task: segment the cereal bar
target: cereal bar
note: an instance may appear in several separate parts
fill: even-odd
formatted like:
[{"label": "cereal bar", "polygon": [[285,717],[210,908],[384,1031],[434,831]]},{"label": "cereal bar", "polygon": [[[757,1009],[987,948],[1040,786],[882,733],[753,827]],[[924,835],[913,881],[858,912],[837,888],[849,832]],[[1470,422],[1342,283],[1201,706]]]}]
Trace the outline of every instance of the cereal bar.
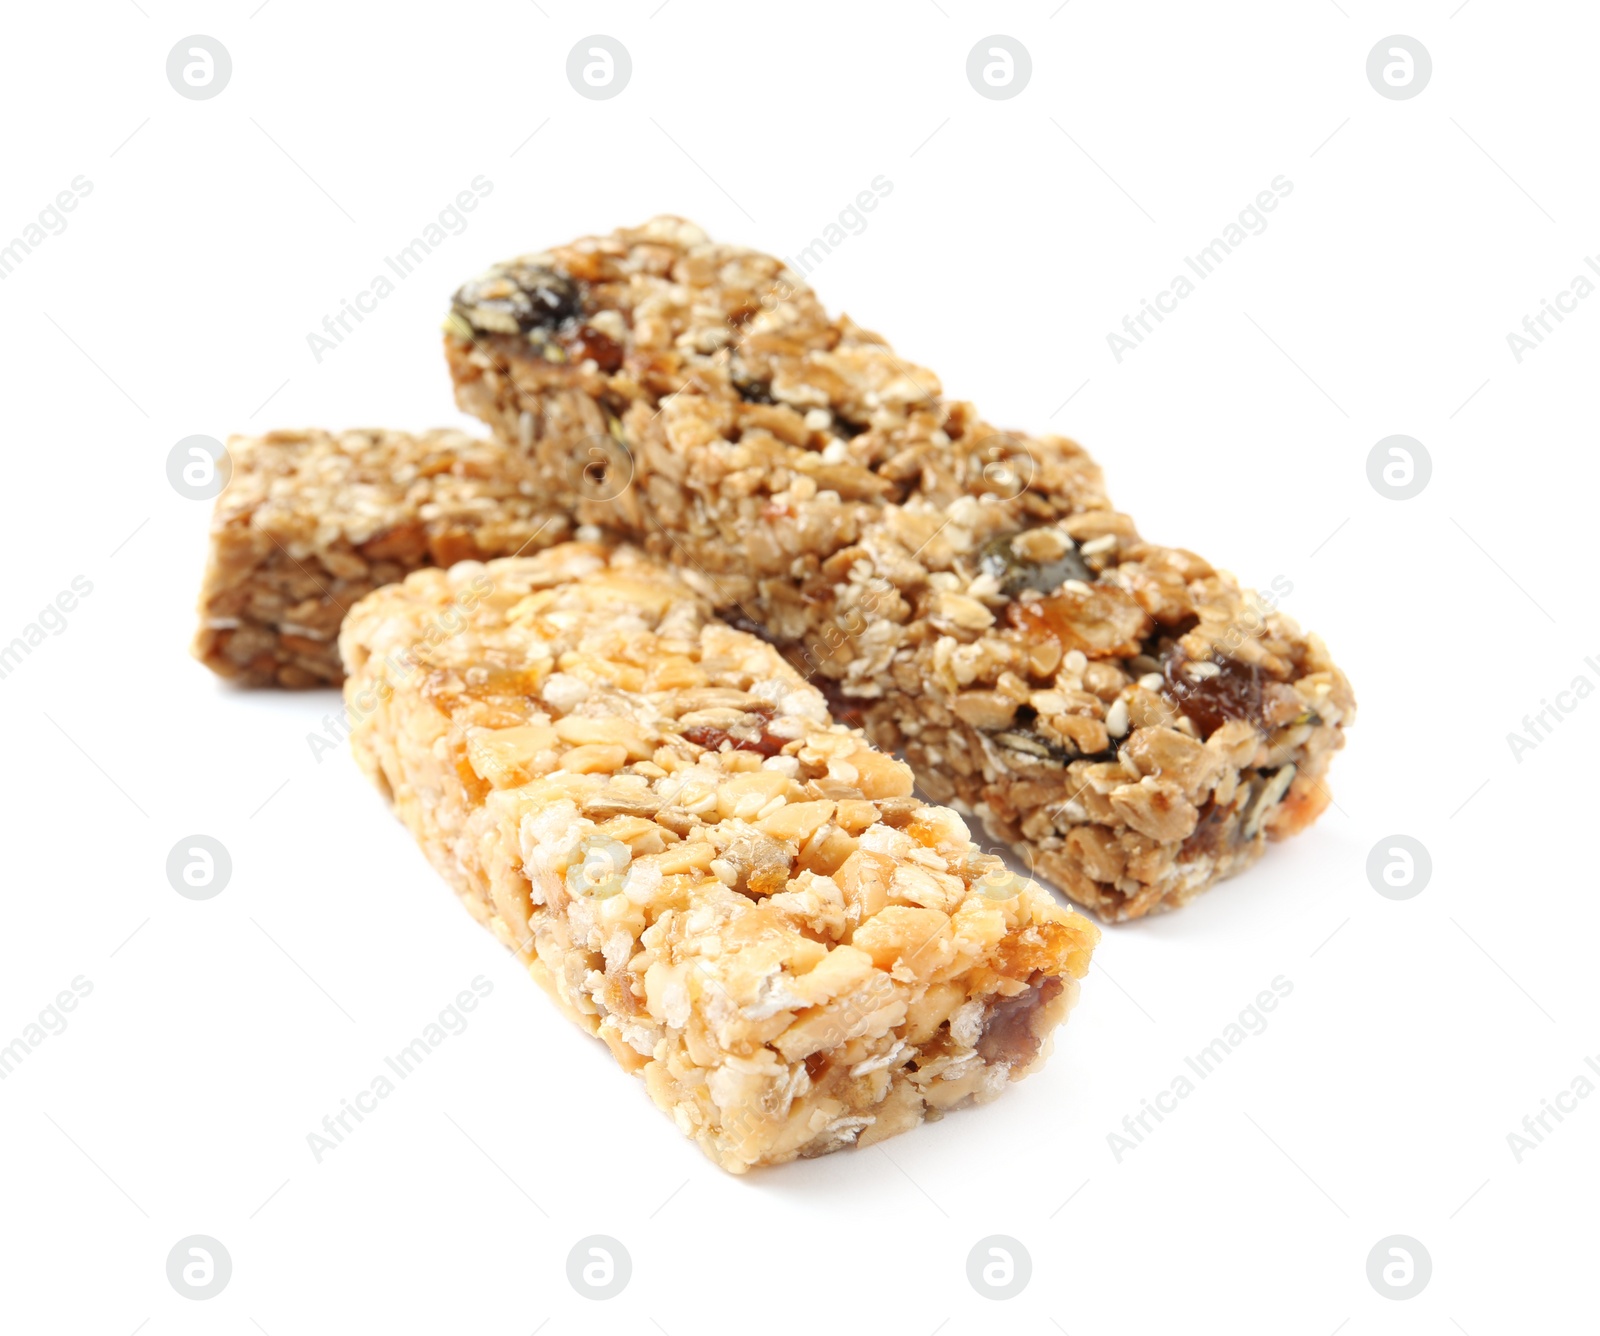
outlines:
[{"label": "cereal bar", "polygon": [[683,219],[663,219],[504,263],[459,289],[446,322],[445,346],[459,404],[533,459],[554,501],[684,566],[735,625],[758,631],[822,686],[839,716],[862,722],[879,745],[903,751],[930,797],[981,817],[987,829],[1075,899],[1113,921],[1173,907],[1257,858],[1267,839],[1305,828],[1330,801],[1323,776],[1354,715],[1353,693],[1320,641],[1192,552],[1150,543],[1107,500],[1099,469],[1074,442],[998,431],[846,316],[830,320],[810,289],[778,259],[712,241]]},{"label": "cereal bar", "polygon": [[829,717],[824,700],[769,644],[714,619],[709,601],[641,552],[572,542],[532,556],[420,571],[361,600],[344,622],[345,695],[356,756],[474,916],[512,949],[570,1017],[599,1038],[709,1157],[731,1172],[875,1142],[967,1102],[985,1102],[1041,1063],[1086,971],[1098,929],[975,847],[957,813],[913,799],[909,769]]},{"label": "cereal bar", "polygon": [[215,504],[194,655],[218,673],[254,685],[300,687],[339,682],[343,675],[337,652],[338,627],[348,608],[367,593],[425,565],[509,555],[569,537],[570,519],[539,501],[538,473],[522,451],[448,429],[414,435],[382,430],[279,431],[260,437],[230,439],[231,478]]}]

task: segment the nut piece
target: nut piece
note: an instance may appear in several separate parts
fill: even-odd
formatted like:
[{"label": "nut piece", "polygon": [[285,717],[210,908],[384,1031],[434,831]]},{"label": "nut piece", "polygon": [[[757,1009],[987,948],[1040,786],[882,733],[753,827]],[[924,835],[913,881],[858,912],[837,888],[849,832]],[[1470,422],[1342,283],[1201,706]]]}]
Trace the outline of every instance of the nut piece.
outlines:
[{"label": "nut piece", "polygon": [[935,594],[929,616],[933,625],[945,630],[980,631],[992,626],[995,620],[994,616],[978,599],[948,591],[940,591]]},{"label": "nut piece", "polygon": [[1225,763],[1218,751],[1173,728],[1148,727],[1136,730],[1123,746],[1122,753],[1144,776],[1164,776],[1173,780],[1187,795],[1198,796],[1211,788]]},{"label": "nut piece", "polygon": [[1110,802],[1113,809],[1132,829],[1162,843],[1185,840],[1193,832],[1198,820],[1198,810],[1184,795],[1183,789],[1171,780],[1146,777],[1136,784],[1121,785],[1110,794]]},{"label": "nut piece", "polygon": [[974,728],[985,731],[999,731],[1011,727],[1019,702],[997,691],[965,691],[956,696],[951,705],[956,715]]},{"label": "nut piece", "polygon": [[493,729],[476,727],[468,733],[466,745],[467,757],[474,771],[497,788],[509,788],[525,783],[535,776],[556,768],[559,737],[557,729],[531,724]]},{"label": "nut piece", "polygon": [[624,746],[612,744],[588,744],[571,748],[558,758],[558,769],[577,774],[597,773],[608,774],[621,768],[627,762],[627,750]]},{"label": "nut piece", "polygon": [[623,746],[627,759],[636,761],[649,758],[653,750],[639,725],[631,720],[619,717],[599,718],[569,715],[557,720],[554,727],[555,734],[564,742],[573,746],[588,744],[606,744]]}]

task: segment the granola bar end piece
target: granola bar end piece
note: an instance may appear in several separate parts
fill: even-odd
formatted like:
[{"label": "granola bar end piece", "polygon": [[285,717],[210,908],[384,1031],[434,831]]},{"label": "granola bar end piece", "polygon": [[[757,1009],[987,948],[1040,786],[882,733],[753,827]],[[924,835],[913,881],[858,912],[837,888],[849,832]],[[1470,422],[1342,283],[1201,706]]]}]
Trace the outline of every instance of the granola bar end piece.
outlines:
[{"label": "granola bar end piece", "polygon": [[325,431],[309,429],[230,439],[231,478],[215,503],[194,655],[219,674],[252,685],[305,687],[342,681],[336,634],[347,610],[366,593],[423,566],[508,555],[569,536],[569,517],[546,508],[534,470],[522,451],[449,429],[415,434],[381,430]]}]

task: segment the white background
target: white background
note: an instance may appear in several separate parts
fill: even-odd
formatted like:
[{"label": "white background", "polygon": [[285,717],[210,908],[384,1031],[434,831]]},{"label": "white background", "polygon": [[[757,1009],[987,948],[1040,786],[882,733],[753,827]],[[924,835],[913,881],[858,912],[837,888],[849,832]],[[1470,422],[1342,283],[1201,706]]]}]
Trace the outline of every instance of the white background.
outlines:
[{"label": "white background", "polygon": [[[7,766],[0,1045],[81,974],[94,991],[0,1086],[0,1327],[24,1333],[637,1332],[1148,1333],[1514,1333],[1589,1328],[1600,1098],[1587,1099],[1518,1163],[1506,1138],[1600,1054],[1594,990],[1593,697],[1518,762],[1506,735],[1600,656],[1593,592],[1594,379],[1600,300],[1586,302],[1518,365],[1505,340],[1600,247],[1593,151],[1597,17],[1587,5],[1303,0],[1223,5],[931,2],[782,5],[484,0],[453,6],[87,0],[6,8],[0,52],[0,244],[82,173],[93,192],[0,286],[6,468],[0,642],[82,574],[94,591],[0,686]],[[306,741],[337,697],[233,691],[186,657],[210,507],[171,490],[164,460],[178,438],[296,427],[457,422],[436,334],[452,288],[494,259],[674,210],[722,237],[792,256],[879,174],[894,191],[812,277],[821,292],[1004,425],[1074,434],[1102,460],[1113,497],[1154,540],[1193,547],[1255,586],[1292,581],[1285,608],[1322,634],[1355,684],[1362,715],[1331,775],[1336,804],[1313,830],[1178,914],[1109,931],[1050,1066],[999,1101],[875,1148],[734,1179],[716,1171],[460,910],[342,750],[316,761]],[[478,974],[495,989],[471,1022],[319,1165],[305,1138]],[[1225,265],[1119,365],[1104,337],[1281,173],[1294,191]],[[305,339],[479,173],[493,194],[344,344],[317,364]],[[1256,1035],[1119,1164],[1106,1139],[1278,975],[1294,990]],[[180,1298],[164,1275],[171,1245],[194,1232],[222,1239],[234,1261],[230,1286],[207,1303]],[[613,101],[580,99],[563,74],[568,50],[596,31],[628,46],[634,77]],[[165,879],[168,850],[200,831],[232,851],[233,880],[213,901],[182,900]],[[634,1279],[609,1303],[582,1299],[564,1278],[572,1243],[597,1232],[626,1244]],[[184,101],[165,80],[167,51],[194,32],[228,46],[233,81],[215,100]],[[968,50],[996,31],[1029,47],[1033,81],[1011,101],[981,99],[964,76]],[[1367,51],[1394,32],[1425,43],[1435,72],[1420,97],[1385,101],[1366,81]],[[1366,480],[1368,450],[1394,432],[1425,442],[1434,476],[1415,500],[1386,500]],[[1020,1297],[997,1304],[968,1285],[967,1252],[991,1233],[1023,1242],[1034,1276]],[[1432,852],[1432,881],[1410,901],[1380,898],[1364,871],[1370,849],[1398,831]],[[1367,1282],[1368,1250],[1391,1233],[1422,1240],[1434,1272],[1421,1296],[1396,1303]]]}]

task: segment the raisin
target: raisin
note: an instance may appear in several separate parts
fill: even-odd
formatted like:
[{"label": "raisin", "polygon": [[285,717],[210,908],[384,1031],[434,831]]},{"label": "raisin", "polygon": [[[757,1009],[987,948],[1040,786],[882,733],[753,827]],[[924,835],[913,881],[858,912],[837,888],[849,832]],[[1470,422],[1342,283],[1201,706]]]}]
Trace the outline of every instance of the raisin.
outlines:
[{"label": "raisin", "polygon": [[731,730],[707,724],[693,725],[683,730],[682,736],[688,741],[709,751],[719,752],[726,741],[732,749],[756,752],[765,757],[780,755],[788,740],[773,736],[768,730],[773,714],[767,708],[749,712],[747,717],[754,721],[750,726],[735,725]]},{"label": "raisin", "polygon": [[762,381],[735,381],[735,389],[744,402],[765,405],[772,405],[777,402],[772,396],[769,383]]},{"label": "raisin", "polygon": [[1263,725],[1261,676],[1259,668],[1228,658],[1210,661],[1220,670],[1215,674],[1199,678],[1192,677],[1187,670],[1190,660],[1180,651],[1175,651],[1165,660],[1166,687],[1164,693],[1194,724],[1201,738],[1207,738],[1225,722],[1235,719],[1247,720],[1258,727]]},{"label": "raisin", "polygon": [[[1228,820],[1237,810],[1237,805],[1220,806],[1211,798],[1201,808],[1195,830],[1184,840],[1179,853],[1180,862],[1217,854],[1223,851],[1224,829]],[[1239,827],[1235,824],[1229,834],[1228,846],[1236,846],[1241,842]]]},{"label": "raisin", "polygon": [[533,330],[552,330],[577,316],[580,304],[576,286],[570,278],[544,266],[513,263],[499,268],[460,287],[453,300],[454,309],[477,331],[492,333],[527,333]]},{"label": "raisin", "polygon": [[1041,1041],[1032,1028],[1036,1013],[1063,992],[1064,984],[1058,976],[1036,976],[1026,991],[1014,997],[1000,999],[993,1003],[977,1047],[980,1058],[987,1064],[1025,1065],[1037,1055]]},{"label": "raisin", "polygon": [[610,374],[619,369],[624,361],[624,351],[616,341],[589,325],[581,325],[573,338],[574,361],[593,359],[602,373]]},{"label": "raisin", "polygon": [[511,276],[526,299],[526,313],[520,315],[519,323],[525,332],[533,328],[552,329],[576,315],[578,308],[577,294],[572,281],[554,271],[540,267],[514,269]]},{"label": "raisin", "polygon": [[991,540],[980,550],[979,569],[999,581],[1001,592],[1008,597],[1014,597],[1025,589],[1033,589],[1046,594],[1053,592],[1069,579],[1090,583],[1096,578],[1075,549],[1069,549],[1056,559],[1042,563],[1027,560],[1013,551],[1012,540],[1015,535],[1005,535]]},{"label": "raisin", "polygon": [[766,757],[779,756],[786,740],[772,737],[763,729],[753,737],[741,737],[720,728],[708,725],[696,725],[685,730],[682,736],[689,741],[710,751],[720,751],[723,742],[732,743],[732,749],[757,752]]}]

